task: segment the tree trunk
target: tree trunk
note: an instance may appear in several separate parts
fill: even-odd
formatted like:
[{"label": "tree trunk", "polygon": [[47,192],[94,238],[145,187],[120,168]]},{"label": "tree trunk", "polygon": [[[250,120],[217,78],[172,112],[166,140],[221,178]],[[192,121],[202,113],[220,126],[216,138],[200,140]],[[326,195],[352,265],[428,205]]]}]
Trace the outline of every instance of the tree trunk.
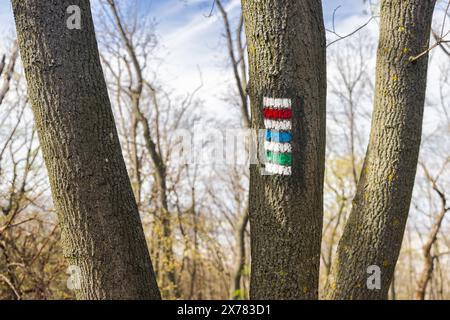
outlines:
[{"label": "tree trunk", "polygon": [[[386,299],[401,246],[412,194],[417,164],[420,143],[426,85],[428,58],[426,54],[412,63],[411,58],[427,50],[430,36],[430,29],[435,2],[431,0],[414,0],[410,1],[384,0],[381,4],[380,39],[377,56],[376,89],[371,133],[366,156],[350,216],[339,244],[326,298],[335,299]],[[367,285],[368,269],[372,264],[381,268],[381,288],[370,290]]]},{"label": "tree trunk", "polygon": [[[21,53],[37,128],[50,181],[54,201],[61,225],[65,255],[71,265],[80,268],[81,288],[75,292],[80,299],[160,299],[139,215],[122,154],[99,57],[89,0],[40,0],[12,0]],[[81,8],[82,30],[71,30],[66,27],[67,8],[75,3]]]},{"label": "tree trunk", "polygon": [[252,121],[252,129],[263,129],[263,97],[291,99],[292,105],[292,175],[265,175],[261,174],[262,164],[250,166],[250,199],[249,209],[251,232],[251,275],[250,298],[255,299],[316,299],[318,295],[318,283],[321,236],[323,217],[323,188],[325,145],[326,75],[325,37],[321,1],[263,0],[242,0],[248,48],[250,76],[248,91],[251,99]]},{"label": "tree trunk", "polygon": [[[422,270],[419,276],[419,278],[416,289],[414,295],[414,299],[419,300],[425,300],[428,285],[432,278],[434,267],[434,257],[429,252],[427,256],[425,251],[424,253],[425,259],[423,265]],[[426,250],[425,248],[424,251]]]},{"label": "tree trunk", "polygon": [[434,262],[437,256],[433,255],[432,250],[438,239],[438,235],[442,225],[447,212],[450,211],[450,208],[447,208],[447,200],[444,192],[437,187],[436,180],[431,178],[429,174],[427,169],[424,167],[427,176],[433,185],[433,189],[438,195],[441,201],[442,207],[433,224],[429,235],[423,248],[423,255],[424,261],[422,269],[420,273],[419,278],[415,292],[414,296],[416,300],[424,300],[426,295],[428,285],[432,279],[433,273],[435,267]]}]

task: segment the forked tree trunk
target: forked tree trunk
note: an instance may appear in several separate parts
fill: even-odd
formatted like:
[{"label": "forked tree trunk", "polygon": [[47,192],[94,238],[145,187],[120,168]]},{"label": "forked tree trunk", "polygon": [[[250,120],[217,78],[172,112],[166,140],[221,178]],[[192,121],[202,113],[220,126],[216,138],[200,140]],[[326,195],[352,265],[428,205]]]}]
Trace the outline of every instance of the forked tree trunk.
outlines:
[{"label": "forked tree trunk", "polygon": [[[424,300],[426,296],[428,286],[432,279],[434,268],[435,270],[435,261],[439,256],[432,253],[433,246],[435,245],[438,239],[438,235],[440,231],[446,215],[450,210],[447,206],[447,201],[444,191],[440,190],[435,181],[430,178],[433,184],[433,188],[439,197],[440,198],[442,207],[434,222],[432,226],[431,231],[422,249],[423,257],[424,260],[422,269],[420,273],[414,296],[416,300]],[[429,178],[429,174],[427,170],[427,175]]]},{"label": "forked tree trunk", "polygon": [[[244,21],[242,11],[240,16],[236,32],[234,38],[232,32],[228,15],[221,1],[216,0],[217,6],[222,16],[224,24],[227,43],[228,53],[232,66],[236,87],[240,97],[241,119],[242,127],[246,129],[250,129],[250,116],[248,106],[248,99],[246,90],[247,84],[247,63],[245,57],[245,47],[242,39],[243,35]],[[237,254],[236,259],[236,265],[232,273],[231,292],[231,299],[236,300],[245,299],[246,294],[241,286],[241,280],[245,270],[246,256],[245,244],[247,227],[249,219],[248,212],[248,203],[237,224],[235,233]]]},{"label": "forked tree trunk", "polygon": [[250,199],[249,209],[251,233],[251,274],[250,297],[254,299],[316,299],[318,295],[318,283],[321,236],[323,217],[323,188],[325,145],[326,60],[325,51],[326,46],[321,1],[313,0],[296,1],[288,0],[247,0],[242,1],[248,47],[250,78],[248,91],[251,99],[252,121],[252,129],[264,129],[263,114],[263,97],[291,99],[293,114],[292,123],[293,129],[292,176],[278,175],[267,176],[261,174],[262,165],[252,165],[250,169]]},{"label": "forked tree trunk", "polygon": [[246,208],[237,224],[235,233],[237,252],[236,264],[232,274],[231,299],[235,300],[239,300],[244,299],[246,295],[241,286],[241,282],[243,274],[245,270],[246,254],[246,247],[245,238],[247,226],[249,218],[248,211]]},{"label": "forked tree trunk", "polygon": [[[380,38],[377,56],[376,86],[374,107],[369,145],[350,216],[339,244],[327,293],[328,299],[387,299],[388,293],[401,245],[409,209],[415,177],[421,136],[427,73],[428,56],[424,55],[413,62],[411,58],[427,50],[429,42],[431,24],[435,0],[382,0],[381,5]],[[371,289],[367,287],[368,273],[368,266],[377,265],[381,270],[381,289]]]},{"label": "forked tree trunk", "polygon": [[[139,215],[122,154],[99,57],[89,0],[12,0],[21,52],[38,133],[62,230],[64,252],[70,264],[80,268],[81,288],[76,291],[77,297],[83,299],[159,299],[160,295],[155,279]],[[67,7],[77,5],[81,8],[82,30],[71,30],[66,27]]]}]

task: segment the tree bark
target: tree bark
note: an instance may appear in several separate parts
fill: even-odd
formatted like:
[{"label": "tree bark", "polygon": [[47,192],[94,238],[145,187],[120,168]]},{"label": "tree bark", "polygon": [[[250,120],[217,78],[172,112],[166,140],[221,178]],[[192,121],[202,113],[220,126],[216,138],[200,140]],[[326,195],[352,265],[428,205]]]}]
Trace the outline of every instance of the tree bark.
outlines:
[{"label": "tree bark", "polygon": [[[421,136],[427,73],[428,58],[426,54],[412,63],[411,58],[427,50],[429,41],[431,23],[435,0],[414,0],[410,1],[384,0],[381,4],[380,37],[377,58],[376,83],[374,107],[371,132],[367,152],[350,215],[338,247],[328,290],[326,296],[330,299],[386,299],[399,253],[409,210],[416,170]],[[369,290],[366,284],[368,278],[367,267],[375,265],[381,268],[381,289]]]},{"label": "tree bark", "polygon": [[[79,299],[156,299],[160,298],[139,215],[122,154],[99,57],[89,0],[12,0],[20,48],[38,133],[51,185],[52,193],[62,230],[64,252],[70,264],[80,268],[81,288],[75,292]],[[81,8],[82,30],[71,30],[66,27],[67,7],[77,5]]]},{"label": "tree bark", "polygon": [[251,233],[251,274],[250,297],[254,299],[317,299],[321,236],[323,217],[323,188],[325,145],[326,75],[325,35],[322,12],[321,1],[311,0],[302,1],[282,0],[243,0],[242,3],[248,47],[250,80],[248,90],[251,102],[252,129],[263,129],[263,97],[287,98],[292,100],[292,149],[292,172],[290,176],[275,175],[269,176],[261,174],[262,164],[250,166],[250,200],[249,209]]}]

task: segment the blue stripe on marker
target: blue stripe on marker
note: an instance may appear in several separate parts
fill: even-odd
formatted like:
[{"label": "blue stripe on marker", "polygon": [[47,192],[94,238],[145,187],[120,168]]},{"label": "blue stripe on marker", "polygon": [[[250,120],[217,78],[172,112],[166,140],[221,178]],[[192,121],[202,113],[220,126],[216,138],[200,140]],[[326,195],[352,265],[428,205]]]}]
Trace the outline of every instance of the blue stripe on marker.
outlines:
[{"label": "blue stripe on marker", "polygon": [[266,140],[269,141],[275,142],[279,142],[283,143],[284,142],[288,142],[292,141],[292,134],[288,132],[282,132],[266,130],[265,137]]},{"label": "blue stripe on marker", "polygon": [[271,141],[271,137],[272,133],[270,130],[265,130],[265,140],[267,141]]}]

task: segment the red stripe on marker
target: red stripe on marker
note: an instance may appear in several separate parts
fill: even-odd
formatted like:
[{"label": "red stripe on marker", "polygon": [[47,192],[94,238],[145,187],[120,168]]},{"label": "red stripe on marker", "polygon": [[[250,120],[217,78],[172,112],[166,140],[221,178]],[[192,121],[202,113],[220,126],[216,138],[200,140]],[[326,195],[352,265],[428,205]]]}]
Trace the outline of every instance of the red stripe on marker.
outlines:
[{"label": "red stripe on marker", "polygon": [[264,108],[263,111],[264,118],[269,119],[290,119],[292,116],[292,110],[290,109],[280,109]]}]

